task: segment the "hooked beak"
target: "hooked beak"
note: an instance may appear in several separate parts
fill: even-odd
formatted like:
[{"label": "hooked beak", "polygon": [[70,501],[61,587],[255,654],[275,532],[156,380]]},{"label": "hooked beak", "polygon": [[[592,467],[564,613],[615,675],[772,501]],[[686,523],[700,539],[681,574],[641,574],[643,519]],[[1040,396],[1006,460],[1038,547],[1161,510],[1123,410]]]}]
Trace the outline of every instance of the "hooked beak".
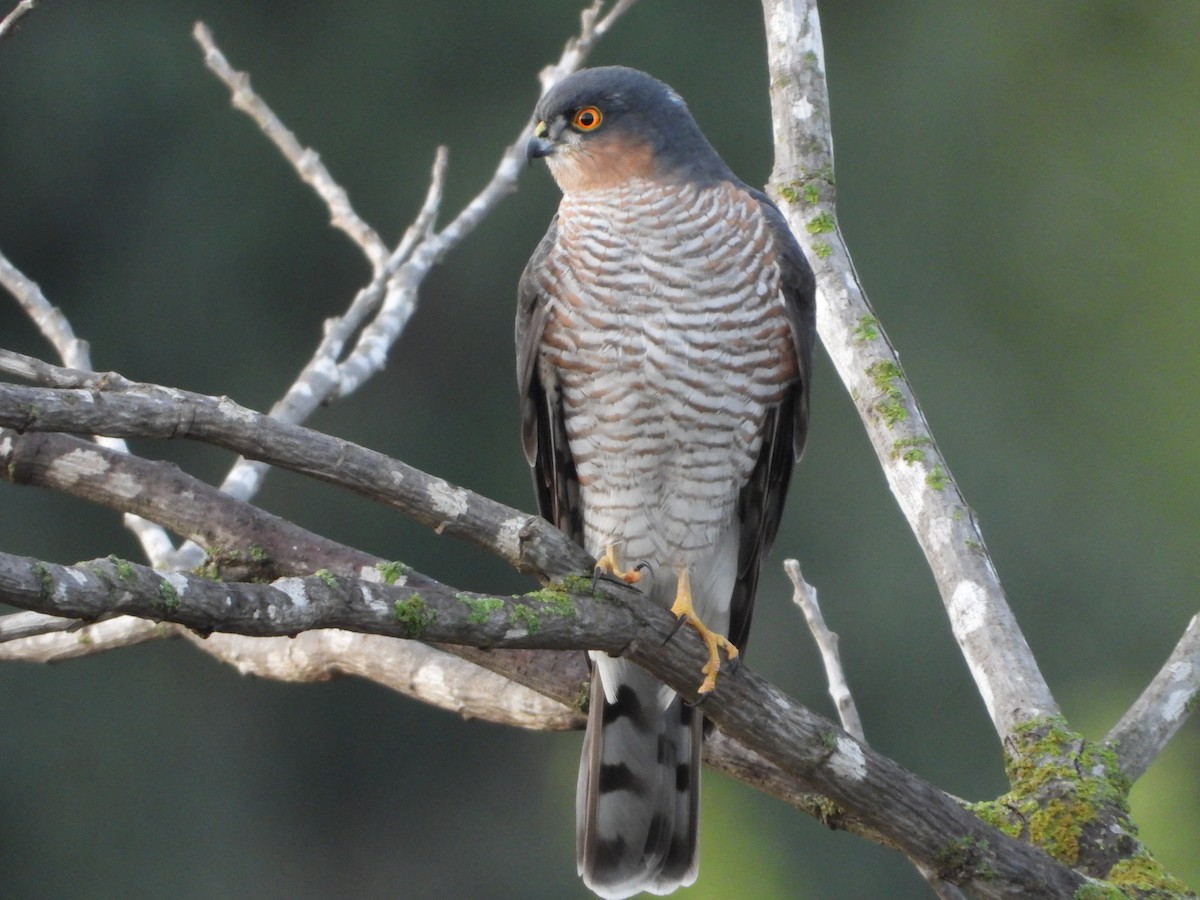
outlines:
[{"label": "hooked beak", "polygon": [[552,154],[555,149],[555,144],[548,136],[549,128],[545,122],[541,120],[536,126],[526,148],[527,161],[531,163],[535,159],[543,158]]}]

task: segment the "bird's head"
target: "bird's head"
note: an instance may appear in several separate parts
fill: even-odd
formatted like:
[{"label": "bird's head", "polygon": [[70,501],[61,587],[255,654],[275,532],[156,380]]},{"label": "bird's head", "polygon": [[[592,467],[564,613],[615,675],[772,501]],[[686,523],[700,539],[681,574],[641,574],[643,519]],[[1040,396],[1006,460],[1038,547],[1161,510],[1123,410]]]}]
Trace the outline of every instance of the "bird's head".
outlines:
[{"label": "bird's head", "polygon": [[557,83],[535,107],[535,130],[527,148],[528,159],[546,158],[554,178],[566,193],[619,186],[635,179],[695,181],[727,177],[728,170],[700,131],[682,98],[669,86],[636,69],[616,66],[580,70]]}]

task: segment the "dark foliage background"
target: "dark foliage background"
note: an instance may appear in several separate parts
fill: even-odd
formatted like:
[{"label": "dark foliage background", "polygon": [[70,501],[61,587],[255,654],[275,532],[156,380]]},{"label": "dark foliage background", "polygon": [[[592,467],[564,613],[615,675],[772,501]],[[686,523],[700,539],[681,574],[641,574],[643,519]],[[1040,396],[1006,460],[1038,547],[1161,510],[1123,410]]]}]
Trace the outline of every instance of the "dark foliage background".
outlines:
[{"label": "dark foliage background", "polygon": [[[1101,738],[1159,666],[1197,606],[1200,419],[1196,415],[1200,207],[1200,9],[1193,1],[842,2],[823,8],[837,147],[841,218],[859,270],[985,533],[1017,614],[1067,715],[1092,738]],[[0,48],[0,245],[91,340],[97,367],[268,407],[312,349],[323,318],[345,307],[367,270],[316,201],[205,70],[189,30],[199,17],[303,141],[318,149],[366,219],[393,239],[416,212],[436,144],[452,148],[447,210],[458,209],[483,183],[536,100],[536,74],[577,26],[577,4],[561,0],[499,5],[392,0],[223,3],[218,0],[133,0],[123,3],[44,2]],[[573,784],[579,736],[528,734],[460,720],[355,681],[297,687],[248,679],[179,643],[144,647],[54,667],[0,667],[0,893],[7,898],[583,897],[573,866]],[[872,743],[948,791],[977,800],[1005,789],[999,749],[954,643],[927,570],[889,494],[843,389],[820,358],[810,448],[795,485],[776,556],[799,555],[836,631]],[[524,509],[534,505],[517,439],[510,333],[515,281],[557,202],[548,174],[532,169],[520,189],[424,286],[421,308],[383,376],[312,423]],[[760,7],[717,0],[643,0],[591,60],[644,67],[680,89],[715,145],[750,183],[765,182],[772,160]],[[700,897],[926,897],[926,889],[898,856],[823,827],[713,774],[707,779]],[[466,588],[515,591],[528,584],[498,563],[358,500],[280,472],[260,499],[273,512]],[[58,496],[0,483],[0,547],[61,562],[138,551],[113,514]],[[1200,733],[1191,722],[1133,792],[1134,813],[1151,848],[1192,885],[1200,884]],[[818,661],[777,565],[763,583],[749,663],[816,708],[831,713]],[[145,444],[136,448],[216,480],[231,460],[207,448]],[[47,350],[12,303],[0,301],[0,345],[46,356]]]}]

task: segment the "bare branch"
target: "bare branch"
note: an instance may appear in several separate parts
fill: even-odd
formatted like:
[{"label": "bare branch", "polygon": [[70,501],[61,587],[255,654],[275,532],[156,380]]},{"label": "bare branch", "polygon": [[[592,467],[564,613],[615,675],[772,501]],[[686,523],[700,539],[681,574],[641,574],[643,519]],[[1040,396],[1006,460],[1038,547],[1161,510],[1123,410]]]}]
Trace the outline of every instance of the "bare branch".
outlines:
[{"label": "bare branch", "polygon": [[636,0],[618,0],[608,12],[601,17],[601,12],[604,6],[604,0],[594,0],[593,4],[581,12],[581,30],[578,36],[568,41],[558,63],[545,67],[539,75],[543,94],[562,78],[579,68],[597,41],[607,33],[619,18],[633,6]]},{"label": "bare branch", "polygon": [[[337,396],[345,396],[376,372],[415,309],[418,289],[431,268],[471,233],[500,201],[514,192],[525,158],[525,148],[535,123],[529,120],[514,142],[506,149],[489,182],[440,232],[430,234],[415,247],[388,285],[389,290],[380,316],[363,330],[355,352],[355,359],[366,361],[370,366],[346,365],[339,368],[341,380]],[[620,0],[600,19],[603,0],[596,1],[582,13],[581,34],[568,42],[559,61],[543,70],[541,77],[543,91],[579,67],[596,43],[637,0]]]},{"label": "bare branch", "polygon": [[[76,337],[69,322],[61,310],[49,303],[36,282],[28,278],[0,252],[0,283],[6,287],[41,333],[51,344],[67,367],[80,371],[89,371],[92,367],[88,344]],[[175,549],[163,529],[135,516],[125,518],[125,525],[137,537],[148,559],[156,565],[164,565]],[[99,437],[96,442],[120,452],[127,452],[128,448],[123,440]],[[38,365],[38,361],[25,358],[27,362]]]},{"label": "bare branch", "polygon": [[418,642],[330,629],[309,631],[292,638],[254,638],[231,634],[214,634],[205,639],[192,638],[198,647],[218,659],[234,666],[241,673],[283,681],[312,682],[343,676],[361,677],[428,704],[457,713],[463,717],[536,730],[569,730],[583,726],[581,713],[495,672],[465,663],[463,659]]},{"label": "bare branch", "polygon": [[[232,91],[234,106],[248,113],[331,209],[331,217],[364,251],[373,268],[373,279],[356,297],[346,315],[327,324],[325,340],[287,393],[270,411],[273,416],[299,425],[322,403],[350,395],[382,368],[389,352],[416,310],[418,289],[432,267],[471,232],[501,200],[515,190],[525,146],[533,124],[528,122],[517,141],[507,149],[490,181],[439,234],[433,230],[442,195],[447,159],[444,147],[439,149],[426,199],[413,224],[387,259],[380,237],[354,214],[345,193],[320,163],[316,153],[305,149],[251,89],[248,76],[234,71],[217,48],[208,28],[198,22],[193,34],[204,50],[207,64]],[[578,67],[594,45],[636,0],[620,0],[600,19],[604,0],[597,0],[582,15],[581,35],[568,42],[558,63],[543,71],[542,79],[558,80]],[[250,499],[256,494],[268,469],[262,462],[238,460],[222,485],[222,489],[242,499]],[[174,562],[183,567],[199,564],[198,549],[187,545]],[[352,350],[343,358],[347,341],[357,332],[358,338]]]},{"label": "bare branch", "polygon": [[[860,742],[867,744],[861,720],[841,664],[837,634],[827,627],[816,596],[816,589],[805,581],[796,560],[787,558],[784,562],[784,570],[794,587],[793,602],[801,609],[807,624],[816,642],[823,661],[830,694],[835,703],[843,728]],[[911,860],[919,872],[941,900],[958,900],[966,896],[956,886],[943,880],[935,868],[916,860]]]},{"label": "bare branch", "polygon": [[65,365],[72,368],[83,370],[91,369],[90,353],[87,343],[77,338],[64,314],[47,300],[37,283],[27,277],[0,252],[0,281],[15,299],[42,335],[54,348]]},{"label": "bare branch", "polygon": [[[16,434],[8,431],[0,439],[10,445],[0,455],[0,470],[15,483],[58,489],[124,511],[136,511],[216,551],[208,566],[226,578],[259,578],[306,574],[323,567],[339,574],[354,574],[383,561],[308,532],[208,486],[168,464],[112,452],[70,436],[53,433]],[[522,695],[496,694],[492,710],[475,708],[472,693],[478,670],[464,660],[449,661],[443,653],[436,669],[430,669],[424,647],[414,642],[327,629],[306,632],[296,638],[250,638],[216,633],[197,643],[198,648],[248,674],[287,680],[319,680],[341,674],[360,674],[424,701],[482,718],[534,728]],[[721,771],[785,800],[830,825],[888,845],[888,838],[822,797],[800,790],[777,766],[716,733],[705,745],[706,762]],[[22,639],[0,646],[0,660],[60,661],[123,647],[139,641],[189,635],[185,628],[124,616],[74,631]],[[587,676],[582,654],[537,653],[535,660],[521,661],[517,651],[491,651],[484,661],[489,667],[562,702],[574,702]],[[44,382],[65,385],[98,384],[102,378],[92,373],[68,373],[40,362],[36,372]],[[9,618],[21,626],[33,620],[53,624],[54,630],[79,628],[77,621],[21,612]],[[435,671],[443,694],[417,692],[426,679],[413,679],[402,673],[415,670],[425,675]],[[555,727],[562,709],[551,705],[544,727]],[[0,351],[0,370],[14,368]],[[582,715],[573,712],[571,722],[582,723]]]},{"label": "bare branch", "polygon": [[[421,209],[382,269],[378,271],[370,284],[359,293],[346,316],[328,323],[325,340],[315,359],[328,359],[336,363],[335,374],[327,394],[329,399],[339,399],[353,393],[382,367],[388,351],[405,328],[416,307],[416,292],[407,288],[396,276],[414,254],[432,236],[442,199],[449,154],[445,147],[439,147],[435,157],[429,188]],[[378,311],[379,315],[359,338],[348,355],[344,348],[350,338],[364,328],[369,317]],[[272,414],[299,423],[303,418],[291,414],[283,403],[272,409]],[[381,331],[388,336],[382,340],[378,337]]]},{"label": "bare branch", "polygon": [[783,567],[794,588],[793,601],[801,610],[816,642],[823,661],[830,694],[835,703],[843,729],[860,741],[866,743],[862,723],[840,661],[837,634],[827,627],[817,600],[816,590],[804,580],[798,562],[794,559],[786,559]]},{"label": "bare branch", "polygon": [[[247,635],[283,635],[323,627],[490,647],[592,648],[626,656],[693,700],[707,653],[696,636],[670,639],[676,628],[674,616],[625,585],[606,586],[603,599],[564,588],[511,598],[459,592],[441,585],[417,590],[401,581],[387,585],[323,574],[308,578],[284,578],[269,585],[225,583],[105,559],[66,567],[0,553],[0,602],[87,619],[118,613],[160,618],[206,632],[214,627]],[[705,713],[727,734],[776,765],[808,790],[819,790],[886,835],[902,852],[980,897],[1010,897],[1015,885],[1027,897],[1068,897],[1085,879],[1036,849],[984,824],[944,793],[844,733],[835,724],[805,709],[743,666],[725,675],[705,701]],[[972,852],[947,860],[946,846],[963,846],[967,840]]]},{"label": "bare branch", "polygon": [[1192,618],[1164,666],[1105,739],[1105,745],[1116,752],[1122,771],[1134,782],[1145,772],[1188,717],[1200,704],[1200,614]]},{"label": "bare branch", "polygon": [[267,584],[217,581],[186,573],[165,573],[112,557],[66,567],[0,552],[0,600],[22,608],[89,621],[123,614],[170,622],[204,633],[219,631],[250,636],[291,636],[318,628],[336,628],[408,639],[418,638],[489,648],[578,649],[582,635],[594,636],[594,648],[620,655],[643,627],[627,607],[616,603],[588,604],[585,612],[566,608],[540,595],[502,598],[459,591],[425,578],[414,580],[405,572],[389,582],[345,578],[328,572],[306,578],[284,577]]},{"label": "bare branch", "polygon": [[[116,453],[67,435],[0,432],[0,471],[13,482],[53,488],[127,512],[136,511],[209,549],[205,571],[228,580],[266,579],[324,570],[341,575],[379,577],[377,570],[405,570],[406,583],[413,588],[437,584],[420,573],[322,537],[221,492],[168,464]],[[522,693],[510,694],[493,685],[495,710],[488,715],[477,702],[493,680],[482,678],[481,669],[552,697],[559,688],[573,699],[574,688],[586,680],[586,663],[580,654],[538,653],[535,661],[521,651],[482,652],[470,647],[445,648],[454,656],[407,641],[354,642],[354,650],[379,656],[348,660],[348,633],[325,630],[306,633],[303,655],[285,639],[271,638],[238,641],[230,652],[225,639],[216,635],[197,646],[213,656],[270,678],[294,669],[290,680],[326,678],[360,669],[385,675],[385,684],[457,712],[509,724],[525,724],[535,702]],[[83,642],[70,633],[32,642],[23,638],[33,623],[25,619],[12,623],[24,631],[0,650],[0,660],[47,660],[97,653],[129,645],[132,632],[139,640],[176,636],[175,627],[161,627],[148,632],[129,624],[128,629],[89,630]],[[43,620],[43,632],[77,628],[70,620],[54,627]],[[0,618],[0,635],[8,620]],[[437,673],[436,690],[429,674]],[[96,384],[100,376],[84,376]]]},{"label": "bare branch", "polygon": [[73,620],[32,612],[23,612],[0,617],[0,644],[42,635],[59,633],[79,628],[79,623]]},{"label": "bare branch", "polygon": [[278,118],[266,103],[252,90],[248,73],[235,71],[213,41],[211,30],[202,22],[197,22],[193,29],[193,36],[203,49],[206,65],[230,89],[233,106],[251,117],[293,167],[304,182],[310,185],[328,207],[332,225],[347,235],[366,255],[375,269],[381,267],[388,256],[386,246],[377,233],[355,212],[345,191],[333,178],[316,152],[303,146],[295,136]]},{"label": "bare branch", "polygon": [[866,298],[837,223],[832,140],[820,25],[815,0],[762,0],[766,18],[776,158],[770,191],[780,204],[817,275],[818,294],[817,320],[820,337],[857,407],[890,486],[931,567],[958,642],[999,736],[1006,740],[1020,724],[1059,713],[1057,705],[1014,618],[970,508],[955,483],[900,366],[899,360]]},{"label": "bare branch", "polygon": [[171,464],[119,453],[66,434],[31,432],[23,435],[8,430],[0,431],[0,477],[17,484],[48,488],[123,512],[139,515],[199,544],[211,553],[210,569],[234,580],[309,573],[321,568],[352,574],[383,561],[375,556],[325,538],[228,495]]},{"label": "bare branch", "polygon": [[355,444],[255,413],[227,399],[121,380],[127,386],[109,391],[102,378],[98,390],[63,390],[0,384],[0,426],[22,431],[50,431],[130,437],[195,439],[296,471],[351,490],[395,508],[407,516],[440,532],[462,538],[500,556],[520,571],[551,578],[591,569],[592,559],[548,522],[491,500]]},{"label": "bare branch", "polygon": [[[100,649],[113,650],[174,636],[178,633],[174,626],[127,616],[119,616],[100,622],[84,625],[71,618],[43,616],[47,620],[52,618],[65,624],[67,630],[59,631],[44,630],[40,633],[27,635],[0,644],[0,662],[56,663],[93,655]],[[17,613],[2,621],[22,615],[39,615],[31,613]]]}]

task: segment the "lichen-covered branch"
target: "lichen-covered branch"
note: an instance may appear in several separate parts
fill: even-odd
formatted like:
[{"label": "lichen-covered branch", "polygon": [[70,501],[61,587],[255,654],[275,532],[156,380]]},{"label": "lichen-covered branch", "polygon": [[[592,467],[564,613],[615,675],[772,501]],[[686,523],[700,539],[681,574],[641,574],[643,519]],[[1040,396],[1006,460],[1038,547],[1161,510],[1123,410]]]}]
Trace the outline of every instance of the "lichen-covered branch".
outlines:
[{"label": "lichen-covered branch", "polygon": [[[858,410],[890,486],[931,567],[958,643],[1004,747],[1012,792],[993,803],[977,805],[976,810],[1010,834],[1030,840],[1086,876],[1109,879],[1088,887],[1102,897],[1129,887],[1132,896],[1192,896],[1154,862],[1134,838],[1126,799],[1130,783],[1113,754],[1104,752],[1069,730],[1012,614],[972,514],[953,479],[882,326],[868,304],[837,222],[832,140],[823,48],[815,0],[765,0],[776,160],[770,188],[806,250],[818,280],[818,332]],[[939,869],[905,851],[931,883],[945,878]],[[1147,878],[1130,877],[1141,866]]]},{"label": "lichen-covered branch", "polygon": [[930,564],[957,639],[999,736],[1006,741],[1018,725],[1058,713],[1057,705],[1012,614],[972,512],[955,483],[882,326],[869,305],[837,223],[831,123],[820,24],[815,0],[763,0],[767,29],[776,161],[770,186],[817,275],[817,321],[820,338],[855,403],[890,486]]},{"label": "lichen-covered branch", "polygon": [[[20,433],[0,431],[0,473],[14,483],[51,488],[122,511],[139,513],[207,549],[206,573],[229,581],[306,575],[321,569],[340,575],[395,571],[403,567],[323,537],[221,492],[169,464],[117,453],[68,435],[53,433]],[[506,679],[544,695],[554,695],[553,686],[581,685],[586,678],[586,664],[579,654],[538,653],[536,659],[517,651],[482,653],[466,646],[440,649],[382,638],[365,642],[343,632],[308,631],[299,646],[286,639],[233,640],[232,635],[214,635],[198,645],[207,653],[264,677],[316,680],[361,670],[383,675],[384,683],[422,700],[479,718],[527,726],[535,701],[520,693],[513,695],[498,688]],[[177,629],[124,616],[95,625],[23,612],[0,620],[0,660],[53,661],[97,653],[179,633]],[[495,676],[493,709],[489,714],[479,705],[484,670]],[[567,714],[561,704],[551,704],[554,713],[542,727],[555,727]],[[431,584],[431,580],[409,569],[405,576],[412,585]],[[348,654],[369,652],[373,655],[350,660]]]},{"label": "lichen-covered branch", "polygon": [[[251,636],[296,634],[312,628],[343,628],[350,631],[492,647],[571,649],[592,648],[626,656],[694,700],[706,652],[698,638],[685,632],[677,636],[674,617],[624,585],[605,585],[596,597],[588,577],[517,597],[488,596],[435,585],[415,589],[400,573],[391,585],[322,573],[306,578],[284,578],[267,585],[217,582],[198,576],[160,572],[120,560],[105,559],[68,567],[0,553],[0,602],[86,620],[117,614],[163,619],[206,633],[214,628]],[[806,790],[818,790],[846,808],[910,857],[936,870],[945,880],[969,886],[974,897],[1010,897],[1017,888],[1025,897],[1061,897],[1083,884],[1082,877],[1033,848],[986,825],[941,791],[853,739],[833,723],[808,711],[743,666],[725,674],[705,703],[705,712],[724,732],[781,769]],[[963,847],[969,841],[970,853],[947,854],[947,848]]]}]

